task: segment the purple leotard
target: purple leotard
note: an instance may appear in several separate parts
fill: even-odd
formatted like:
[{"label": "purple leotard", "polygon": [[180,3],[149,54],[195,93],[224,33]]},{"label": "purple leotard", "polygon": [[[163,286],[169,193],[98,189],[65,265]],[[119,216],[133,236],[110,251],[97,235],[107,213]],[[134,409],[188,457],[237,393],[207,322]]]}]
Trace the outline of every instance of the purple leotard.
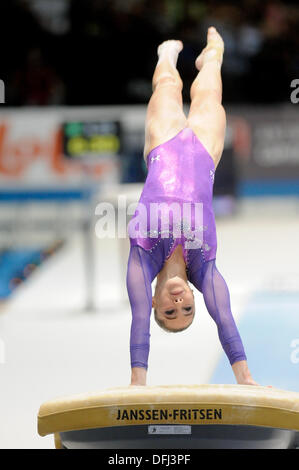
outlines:
[{"label": "purple leotard", "polygon": [[165,260],[169,258],[178,244],[182,245],[188,280],[203,294],[206,307],[217,325],[219,338],[230,363],[246,359],[241,339],[231,312],[229,292],[225,281],[217,269],[215,264],[217,245],[215,220],[212,203],[215,166],[212,158],[191,129],[186,127],[173,138],[153,149],[147,157],[148,175],[136,211],[128,226],[128,232],[130,240],[130,250],[127,273],[127,287],[132,313],[132,319],[130,341],[131,367],[143,367],[147,370],[150,341],[150,318],[152,307],[152,293],[151,284],[164,265]]}]

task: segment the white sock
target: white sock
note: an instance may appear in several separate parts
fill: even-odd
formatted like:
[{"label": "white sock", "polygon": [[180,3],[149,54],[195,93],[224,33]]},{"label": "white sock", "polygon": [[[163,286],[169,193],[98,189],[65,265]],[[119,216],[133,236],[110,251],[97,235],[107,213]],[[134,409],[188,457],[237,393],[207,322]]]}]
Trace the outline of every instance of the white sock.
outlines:
[{"label": "white sock", "polygon": [[161,48],[158,55],[159,59],[158,60],[157,65],[161,62],[165,60],[168,60],[171,65],[175,68],[176,68],[179,52],[177,48],[172,46],[172,47],[165,45],[165,47],[161,47]]}]

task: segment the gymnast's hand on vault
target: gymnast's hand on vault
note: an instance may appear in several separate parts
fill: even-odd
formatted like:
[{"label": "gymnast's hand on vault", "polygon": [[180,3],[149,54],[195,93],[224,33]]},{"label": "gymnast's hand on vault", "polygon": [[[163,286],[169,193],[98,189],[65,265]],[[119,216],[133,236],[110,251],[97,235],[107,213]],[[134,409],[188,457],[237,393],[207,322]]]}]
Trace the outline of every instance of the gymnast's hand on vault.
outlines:
[{"label": "gymnast's hand on vault", "polygon": [[249,370],[247,363],[247,361],[243,360],[235,362],[232,366],[232,367],[236,380],[238,384],[247,385],[259,385],[258,383],[254,381]]},{"label": "gymnast's hand on vault", "polygon": [[131,384],[129,385],[142,385],[142,386],[146,385],[146,378],[147,370],[143,368],[139,367],[133,367],[131,370]]},{"label": "gymnast's hand on vault", "polygon": [[244,379],[239,382],[238,383],[238,384],[247,385],[256,385],[256,386],[260,385],[251,378],[247,378],[249,379]]}]

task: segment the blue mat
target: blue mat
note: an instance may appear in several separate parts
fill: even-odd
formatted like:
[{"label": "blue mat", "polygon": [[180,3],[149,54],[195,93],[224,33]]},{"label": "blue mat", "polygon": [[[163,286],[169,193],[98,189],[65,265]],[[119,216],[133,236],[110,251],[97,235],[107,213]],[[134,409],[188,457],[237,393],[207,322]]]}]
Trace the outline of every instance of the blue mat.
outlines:
[{"label": "blue mat", "polygon": [[19,250],[7,250],[0,253],[0,299],[2,300],[6,299],[20,282],[24,281],[30,272],[30,270],[25,270],[30,266],[36,266],[40,265],[44,258],[44,253],[42,249],[21,249]]},{"label": "blue mat", "polygon": [[[278,388],[299,392],[299,362],[294,361],[293,356],[299,357],[299,353],[294,355],[295,348],[290,346],[293,340],[299,339],[299,292],[281,292],[263,291],[255,294],[250,300],[238,326],[244,345],[250,370],[255,381],[264,386],[271,385]],[[211,378],[210,383],[235,383],[235,379],[230,365],[224,353]]]}]

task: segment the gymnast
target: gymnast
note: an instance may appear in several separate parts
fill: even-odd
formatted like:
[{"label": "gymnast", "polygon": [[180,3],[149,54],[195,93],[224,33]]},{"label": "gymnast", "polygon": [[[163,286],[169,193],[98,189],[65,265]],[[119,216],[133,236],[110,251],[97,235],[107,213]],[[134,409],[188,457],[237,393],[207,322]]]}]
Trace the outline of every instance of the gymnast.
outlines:
[{"label": "gymnast", "polygon": [[[226,124],[226,117],[222,102],[222,89],[221,70],[224,48],[223,40],[215,28],[210,26],[207,35],[207,44],[194,64],[199,71],[190,89],[191,103],[188,117],[183,113],[182,92],[182,81],[176,67],[178,56],[184,45],[178,40],[165,41],[158,48],[158,60],[152,80],[153,92],[148,105],[146,117],[144,155],[148,172],[144,187],[136,210],[128,226],[130,249],[127,270],[127,287],[132,313],[130,340],[131,370],[131,385],[145,385],[148,365],[151,311],[153,307],[156,322],[166,331],[177,332],[185,330],[192,323],[195,313],[194,295],[189,282],[202,293],[207,310],[216,323],[220,341],[231,365],[238,384],[257,385],[250,373],[242,342],[231,311],[229,291],[226,283],[215,264],[217,245],[215,219],[212,205],[214,174],[223,152]],[[188,217],[178,219],[172,210],[172,220],[169,215],[167,229],[163,210],[173,204],[183,210],[184,203],[192,204]],[[159,224],[154,226],[149,212],[154,203],[161,203]],[[195,203],[202,208],[202,225],[196,224]],[[153,298],[151,284],[156,277],[156,285]]]}]

